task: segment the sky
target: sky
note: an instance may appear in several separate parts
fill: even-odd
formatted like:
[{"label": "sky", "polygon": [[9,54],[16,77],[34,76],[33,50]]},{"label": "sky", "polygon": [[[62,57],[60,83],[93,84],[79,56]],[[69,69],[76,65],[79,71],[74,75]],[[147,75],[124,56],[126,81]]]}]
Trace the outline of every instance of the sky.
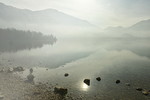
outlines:
[{"label": "sky", "polygon": [[81,19],[89,21],[91,23],[100,27],[119,26],[127,27],[132,25],[142,20],[145,20],[150,18],[150,0],[0,0],[0,2],[19,8],[25,9],[36,10],[41,10],[45,9],[50,8],[56,9],[67,14],[77,17]]}]

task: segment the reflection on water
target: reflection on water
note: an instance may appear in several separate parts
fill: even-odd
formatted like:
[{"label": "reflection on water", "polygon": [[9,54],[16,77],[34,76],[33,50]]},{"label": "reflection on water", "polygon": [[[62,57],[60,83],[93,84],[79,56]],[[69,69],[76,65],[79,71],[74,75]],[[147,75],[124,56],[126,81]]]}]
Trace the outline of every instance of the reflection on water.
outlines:
[{"label": "reflection on water", "polygon": [[[127,100],[150,100],[149,96],[147,97],[136,91],[135,87],[141,87],[145,89],[150,89],[150,84],[149,86],[150,81],[149,79],[150,75],[149,70],[150,72],[150,49],[149,40],[145,39],[136,40],[114,39],[105,39],[107,40],[87,41],[61,40],[56,43],[53,47],[47,46],[37,49],[21,51],[16,53],[1,53],[1,64],[3,59],[11,60],[13,64],[18,64],[33,67],[33,74],[35,77],[35,82],[42,82],[46,83],[47,82],[55,86],[56,84],[60,86],[68,88],[69,92],[73,92],[74,96],[82,93],[85,95],[85,100],[91,100],[91,97],[96,97],[100,100],[113,100],[111,99],[120,100],[120,99]],[[83,83],[83,79],[87,78],[91,80],[91,85],[89,86]],[[27,69],[21,76],[25,78],[29,73]],[[116,84],[115,81],[119,79],[121,80],[121,84]],[[64,73],[69,73],[69,77],[64,77]],[[96,78],[100,76],[102,81],[97,81]],[[124,84],[129,83],[132,85],[128,87]],[[49,68],[49,70],[45,69]]]},{"label": "reflection on water", "polygon": [[84,83],[81,83],[81,87],[83,91],[88,91],[89,86]]},{"label": "reflection on water", "polygon": [[29,50],[35,48],[40,48],[45,44],[53,45],[56,41],[56,38],[52,35],[43,35],[42,33],[38,32],[24,31],[13,29],[1,29],[0,27],[0,52],[16,52],[20,50],[28,49]]}]

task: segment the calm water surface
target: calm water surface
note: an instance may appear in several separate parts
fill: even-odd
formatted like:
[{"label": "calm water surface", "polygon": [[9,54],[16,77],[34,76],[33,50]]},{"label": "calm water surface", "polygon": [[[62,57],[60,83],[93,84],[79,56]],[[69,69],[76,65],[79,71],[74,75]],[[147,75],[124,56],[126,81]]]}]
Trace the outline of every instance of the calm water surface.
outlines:
[{"label": "calm water surface", "polygon": [[[14,52],[0,52],[0,62],[1,66],[7,66],[11,67],[18,66],[22,66],[28,68],[32,67],[34,71],[33,73],[35,76],[35,82],[40,82],[47,83],[64,87],[68,88],[70,93],[75,96],[81,95],[85,100],[90,100],[94,99],[103,100],[150,100],[150,96],[146,96],[142,95],[142,93],[135,90],[136,87],[141,87],[145,89],[150,90],[150,44],[149,46],[150,40],[148,39],[107,39],[96,39],[98,40],[85,39],[79,40],[75,39],[71,39],[59,40],[56,44],[52,45],[45,45],[40,48],[32,48]],[[88,77],[91,81],[91,86],[84,85],[83,80]],[[21,75],[25,79],[29,72],[27,68]],[[102,80],[99,83],[95,78],[100,76]],[[117,79],[121,80],[121,84],[116,84],[115,82]],[[64,73],[69,73],[69,77],[64,77]],[[130,83],[132,86],[126,86],[125,83]]]}]

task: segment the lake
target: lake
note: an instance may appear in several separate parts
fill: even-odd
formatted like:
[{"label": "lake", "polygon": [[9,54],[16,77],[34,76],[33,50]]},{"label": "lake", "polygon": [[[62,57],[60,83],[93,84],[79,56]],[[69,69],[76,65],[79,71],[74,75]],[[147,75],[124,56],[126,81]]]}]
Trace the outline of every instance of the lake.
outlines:
[{"label": "lake", "polygon": [[[80,96],[84,98],[81,100],[97,100],[95,99],[102,100],[149,100],[150,96],[145,96],[140,92],[136,90],[137,86],[150,91],[150,44],[149,46],[150,40],[147,38],[133,38],[129,39],[117,38],[105,38],[91,39],[87,38],[77,39],[71,39],[68,38],[64,39],[59,39],[55,44],[51,45],[47,44],[39,47],[13,51],[10,50],[5,52],[0,51],[0,65],[5,67],[5,66],[9,67],[20,66],[27,68],[23,73],[19,74],[24,80],[29,73],[28,68],[33,68],[33,74],[35,77],[35,83],[41,82],[64,87],[68,88],[70,94],[76,97]],[[88,86],[82,82],[85,78],[90,79],[91,84]],[[64,77],[65,72],[69,74],[69,77]],[[122,83],[116,84],[116,80],[120,80]],[[96,80],[97,77],[101,77],[101,81]],[[130,83],[132,86],[126,86],[126,83]]]}]

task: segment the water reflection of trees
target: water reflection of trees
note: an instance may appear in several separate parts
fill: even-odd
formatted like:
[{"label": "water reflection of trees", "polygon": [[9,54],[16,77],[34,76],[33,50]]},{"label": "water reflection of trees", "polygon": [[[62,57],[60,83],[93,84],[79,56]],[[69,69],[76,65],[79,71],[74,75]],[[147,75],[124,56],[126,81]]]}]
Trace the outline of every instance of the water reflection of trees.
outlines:
[{"label": "water reflection of trees", "polygon": [[48,44],[52,45],[56,42],[57,38],[52,35],[43,35],[43,34],[39,32],[29,31],[25,31],[13,29],[0,29],[0,52],[14,52],[16,51],[25,49],[38,48],[42,47],[44,44]]}]

